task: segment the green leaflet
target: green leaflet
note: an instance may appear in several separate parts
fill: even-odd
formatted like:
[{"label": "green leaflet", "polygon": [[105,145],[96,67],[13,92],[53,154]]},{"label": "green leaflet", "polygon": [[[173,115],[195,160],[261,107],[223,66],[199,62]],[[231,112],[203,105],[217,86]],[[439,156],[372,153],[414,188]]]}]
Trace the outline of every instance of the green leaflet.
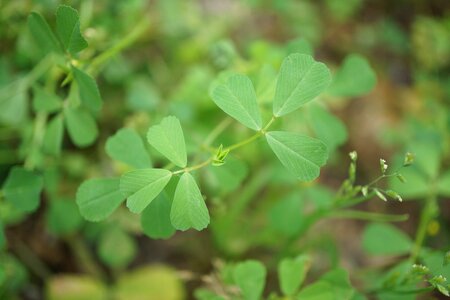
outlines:
[{"label": "green leaflet", "polygon": [[76,10],[71,7],[64,5],[60,5],[57,10],[56,15],[56,30],[60,40],[65,50],[73,55],[79,52],[87,47],[88,45],[86,41],[82,36],[80,32],[80,23],[78,13]]},{"label": "green leaflet", "polygon": [[217,85],[212,93],[213,102],[226,113],[249,128],[257,131],[262,128],[262,123],[260,114],[257,103],[256,94],[252,82],[247,76],[237,74],[228,78],[227,83]]},{"label": "green leaflet", "polygon": [[82,225],[83,219],[82,219],[75,201],[72,199],[58,199],[50,201],[50,205],[46,216],[47,226],[50,231],[54,234],[59,235],[63,235],[70,234],[74,232]]},{"label": "green leaflet", "polygon": [[56,95],[48,92],[41,88],[37,86],[33,88],[33,107],[34,111],[39,112],[47,112],[49,113],[57,111],[62,108],[62,100]]},{"label": "green leaflet", "polygon": [[39,205],[41,191],[43,187],[43,178],[34,172],[15,165],[10,171],[3,185],[2,190],[4,198],[8,201],[15,207],[20,210],[26,212],[31,212],[37,209]]},{"label": "green leaflet", "polygon": [[160,124],[150,127],[148,131],[147,138],[150,145],[176,165],[183,168],[187,166],[187,156],[185,142],[183,132],[179,120],[173,116],[169,116],[161,120]]},{"label": "green leaflet", "polygon": [[91,114],[84,110],[80,108],[71,108],[69,107],[64,110],[64,115],[67,128],[70,137],[74,144],[80,147],[85,147],[90,145],[94,142],[98,135],[98,129],[94,119]]},{"label": "green leaflet", "polygon": [[281,261],[278,266],[278,273],[281,290],[285,296],[290,296],[296,294],[296,293],[303,282],[308,271],[311,263],[309,256],[301,255],[293,259],[291,258],[286,258]]},{"label": "green leaflet", "polygon": [[99,221],[105,219],[122,203],[125,198],[120,191],[119,186],[120,180],[117,178],[103,178],[99,179],[91,179],[83,182],[78,189],[76,196],[76,202],[78,205],[81,215],[86,219],[90,221]]},{"label": "green leaflet", "polygon": [[47,153],[52,155],[59,156],[61,152],[63,137],[64,131],[63,116],[60,114],[54,117],[48,124],[44,134],[43,143],[43,151]]},{"label": "green leaflet", "polygon": [[283,165],[300,180],[305,181],[309,181],[318,177],[320,172],[320,167],[324,165],[328,157],[326,145],[319,140],[310,137],[295,133],[279,131],[273,131],[266,134],[266,138],[271,148]]},{"label": "green leaflet", "polygon": [[38,13],[32,12],[28,18],[28,26],[31,33],[33,37],[41,49],[43,53],[52,52],[50,51],[60,52],[61,48],[59,42],[53,33],[48,24],[42,16]]},{"label": "green leaflet", "polygon": [[144,145],[142,139],[136,131],[130,128],[123,128],[118,131],[112,136],[108,138],[105,148],[108,155],[112,158],[127,164],[135,168],[146,168],[151,167],[151,163],[150,158]]},{"label": "green leaflet", "polygon": [[348,136],[346,127],[342,121],[329,112],[323,108],[318,106],[312,106],[308,108],[308,111],[311,125],[316,137],[324,142],[327,146],[329,153],[332,153],[337,147],[341,145],[346,141]]},{"label": "green leaflet", "polygon": [[20,126],[23,122],[27,116],[28,110],[28,102],[26,90],[26,87],[22,80],[20,80],[10,84],[4,88],[0,89],[0,122],[7,125],[12,126]]},{"label": "green leaflet", "polygon": [[110,226],[102,234],[99,241],[97,250],[100,258],[105,264],[113,268],[117,269],[121,269],[127,266],[134,258],[137,252],[137,246],[135,240],[127,233],[120,227],[116,225],[117,226]]},{"label": "green leaflet", "polygon": [[394,226],[389,224],[379,223],[370,223],[365,229],[363,234],[362,243],[364,250],[368,253],[374,255],[399,255],[404,254],[409,252],[412,246],[412,242],[408,236]]},{"label": "green leaflet", "polygon": [[236,265],[233,271],[233,278],[235,282],[239,287],[243,296],[247,300],[260,300],[264,289],[266,276],[266,270],[263,264],[257,261],[251,260],[247,261],[243,262]]},{"label": "green leaflet", "polygon": [[350,97],[354,97],[364,95],[372,90],[376,83],[376,75],[366,58],[356,54],[353,54],[346,57],[342,65],[335,74],[333,81],[328,90],[329,93],[335,96]]},{"label": "green leaflet", "polygon": [[309,55],[296,53],[290,55],[283,61],[278,78],[273,105],[273,114],[278,117],[285,115],[295,110],[312,100],[328,87],[331,80],[331,76],[329,70],[323,63],[317,62]]},{"label": "green leaflet", "polygon": [[125,198],[127,196],[127,207],[134,213],[140,213],[154,200],[167,184],[172,176],[170,171],[163,169],[141,169],[128,172],[122,175],[120,182],[120,189]]},{"label": "green leaflet", "polygon": [[353,293],[354,295],[354,290],[351,285],[346,271],[341,269],[336,269],[329,272],[322,276],[319,280],[314,283],[309,285],[302,290],[296,297],[296,299],[303,300],[320,300],[324,299],[343,300],[347,300],[352,299]]},{"label": "green leaflet", "polygon": [[193,228],[199,231],[207,227],[210,221],[209,213],[204,200],[194,178],[188,173],[184,173],[181,177],[176,188],[170,216],[171,222],[176,229],[184,231],[188,229]]},{"label": "green leaflet", "polygon": [[78,86],[79,94],[83,106],[84,106],[93,112],[97,112],[101,110],[102,102],[99,90],[95,81],[92,77],[83,71],[72,66],[72,71],[76,82]]},{"label": "green leaflet", "polygon": [[171,202],[165,193],[160,193],[146,208],[141,215],[141,225],[144,233],[151,238],[156,239],[166,239],[170,237],[175,233],[175,229],[172,225],[170,220]]}]

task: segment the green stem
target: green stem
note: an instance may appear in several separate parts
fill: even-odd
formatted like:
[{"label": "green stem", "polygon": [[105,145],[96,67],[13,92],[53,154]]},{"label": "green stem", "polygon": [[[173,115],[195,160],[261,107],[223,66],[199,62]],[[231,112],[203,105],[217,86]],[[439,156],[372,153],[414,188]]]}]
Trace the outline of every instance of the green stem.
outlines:
[{"label": "green stem", "polygon": [[393,215],[374,213],[356,210],[339,210],[335,211],[330,211],[325,217],[334,218],[355,219],[371,221],[382,222],[397,222],[406,221],[410,217],[406,214],[400,215]]},{"label": "green stem", "polygon": [[47,118],[47,113],[43,112],[39,112],[36,116],[35,121],[32,141],[29,150],[28,154],[25,160],[24,167],[31,170],[35,168],[37,161],[37,157],[39,154],[46,128]]},{"label": "green stem", "polygon": [[150,22],[148,18],[144,18],[133,30],[130,34],[127,35],[123,38],[116,44],[110,48],[93,59],[90,65],[89,70],[90,73],[94,73],[98,71],[104,63],[108,61],[111,58],[115,56],[123,50],[131,45],[142,35],[146,32],[149,26]]},{"label": "green stem", "polygon": [[426,200],[425,206],[422,210],[420,218],[419,226],[417,230],[415,239],[413,247],[411,251],[410,257],[409,259],[411,264],[415,263],[420,253],[423,244],[425,240],[426,236],[427,229],[430,222],[435,216],[437,211],[436,207],[437,205],[436,201],[437,201],[435,190],[436,189],[432,188],[429,196]]},{"label": "green stem", "polygon": [[[222,150],[223,152],[227,151],[230,152],[234,150],[250,143],[257,139],[261,136],[265,134],[267,130],[272,124],[275,120],[275,116],[274,115],[268,123],[267,123],[265,127],[252,136],[245,140],[238,143],[232,145]],[[213,161],[214,157],[212,156],[205,161],[196,165],[175,171],[173,174],[174,175],[186,172],[188,172],[202,168],[208,165]],[[218,150],[216,149],[212,152],[214,153]]]}]

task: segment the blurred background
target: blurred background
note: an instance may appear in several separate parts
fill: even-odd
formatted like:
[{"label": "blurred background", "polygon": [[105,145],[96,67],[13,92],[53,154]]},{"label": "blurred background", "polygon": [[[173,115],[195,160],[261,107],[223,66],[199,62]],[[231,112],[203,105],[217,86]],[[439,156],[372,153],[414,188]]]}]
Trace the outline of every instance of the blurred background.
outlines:
[{"label": "blurred background", "polygon": [[[277,289],[274,264],[280,256],[313,250],[314,261],[310,281],[336,264],[346,268],[355,287],[363,291],[370,281],[395,264],[405,252],[389,256],[370,255],[370,246],[364,245],[366,220],[322,219],[307,231],[302,217],[330,201],[348,175],[349,151],[358,152],[357,182],[364,184],[379,176],[379,159],[384,157],[392,168],[401,161],[406,150],[415,153],[417,163],[405,171],[406,184],[393,180],[382,183],[403,195],[404,202],[373,200],[357,205],[358,209],[383,213],[409,214],[409,220],[394,225],[413,241],[426,199],[433,196],[437,209],[427,227],[427,249],[448,250],[450,237],[450,148],[450,2],[446,0],[317,0],[291,1],[283,0],[127,1],[52,1],[0,0],[0,183],[5,181],[12,166],[23,164],[28,154],[36,114],[32,111],[30,90],[14,94],[13,103],[6,95],[8,85],[27,76],[46,55],[35,45],[27,25],[27,17],[33,11],[41,13],[53,29],[55,24],[55,10],[59,4],[66,4],[78,9],[82,33],[89,45],[77,58],[82,67],[123,42],[127,46],[98,63],[93,73],[105,104],[96,117],[98,135],[91,144],[80,147],[65,135],[59,155],[38,155],[35,168],[44,175],[44,186],[39,207],[32,212],[22,212],[0,197],[0,218],[4,231],[0,262],[0,299],[103,299],[107,293],[117,299],[194,299],[194,291],[201,287],[220,288],[214,272],[223,269],[226,263],[250,258],[262,260],[270,270],[265,294]],[[213,146],[228,145],[250,136],[248,130],[235,122],[226,121],[226,115],[210,100],[210,85],[226,71],[246,73],[252,78],[266,116],[271,112],[272,82],[284,57],[293,52],[307,53],[328,65],[335,81],[327,92],[318,99],[321,107],[309,106],[283,120],[283,128],[312,134],[326,141],[330,149],[330,158],[315,183],[299,183],[287,173],[262,142],[251,144],[230,156],[225,168],[207,168],[197,176],[211,212],[212,224],[204,231],[173,232],[163,239],[152,238],[152,232],[142,227],[140,218],[122,206],[104,222],[86,222],[79,213],[75,198],[77,188],[86,178],[118,176],[130,167],[110,159],[104,149],[107,139],[122,127],[131,127],[144,136],[148,128],[170,113],[182,122],[189,154],[195,154],[213,128],[225,121],[227,128],[213,142]],[[148,147],[154,166],[161,167],[166,163],[160,154]],[[363,59],[362,68],[348,61],[350,57]],[[57,93],[67,94],[63,86]]]}]

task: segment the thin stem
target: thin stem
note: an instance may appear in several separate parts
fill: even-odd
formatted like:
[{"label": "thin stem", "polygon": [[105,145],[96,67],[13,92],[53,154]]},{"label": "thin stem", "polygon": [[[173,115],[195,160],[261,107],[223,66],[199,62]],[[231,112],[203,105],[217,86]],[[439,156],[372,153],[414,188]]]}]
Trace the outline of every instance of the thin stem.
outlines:
[{"label": "thin stem", "polygon": [[94,73],[99,70],[102,65],[111,58],[119,53],[126,48],[133,44],[141,35],[145,33],[149,26],[150,22],[148,18],[144,18],[133,30],[130,34],[127,35],[116,44],[110,48],[93,59],[91,65],[90,63],[89,72]]},{"label": "thin stem", "polygon": [[[261,136],[265,134],[267,129],[270,127],[275,120],[275,116],[274,115],[268,123],[267,123],[265,127],[252,136],[245,140],[238,143],[232,145],[222,150],[223,152],[227,151],[230,152],[234,150],[252,142],[257,139]],[[208,165],[213,161],[214,157],[215,156],[212,156],[203,162],[193,166],[178,170],[172,173],[174,175],[199,169]]]},{"label": "thin stem", "polygon": [[202,146],[203,148],[208,149],[211,144],[217,137],[219,135],[232,123],[232,119],[228,117],[227,117],[221,121],[208,135],[205,139],[205,140]]},{"label": "thin stem", "polygon": [[332,218],[356,219],[362,220],[382,222],[398,222],[405,221],[410,217],[406,214],[398,215],[392,215],[375,213],[356,210],[339,210],[335,211],[332,211],[325,216]]}]

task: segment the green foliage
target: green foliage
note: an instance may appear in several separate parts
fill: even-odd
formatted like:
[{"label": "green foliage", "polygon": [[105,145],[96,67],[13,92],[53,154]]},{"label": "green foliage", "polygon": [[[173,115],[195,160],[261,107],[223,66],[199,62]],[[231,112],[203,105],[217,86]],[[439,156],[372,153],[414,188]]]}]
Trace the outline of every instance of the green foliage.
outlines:
[{"label": "green foliage", "polygon": [[89,300],[87,299],[98,300],[105,299],[107,296],[107,290],[104,284],[99,280],[87,275],[76,275],[62,274],[64,275],[59,275],[52,278],[47,282],[45,294],[46,299],[53,300],[62,299],[62,298],[70,300]]},{"label": "green foliage", "polygon": [[[80,29],[80,23],[79,19],[78,12],[70,6],[60,5],[56,12],[56,31],[64,49],[73,55],[76,54],[87,47],[88,45],[86,41],[81,34]],[[75,73],[75,77],[77,77],[76,72]]]},{"label": "green foliage", "polygon": [[186,167],[187,163],[187,156],[185,142],[183,132],[179,121],[176,117],[170,116],[163,119],[159,125],[154,125],[148,130],[147,137],[148,143],[173,163],[181,168]]},{"label": "green foliage", "polygon": [[99,221],[106,218],[123,202],[125,198],[122,194],[119,187],[120,181],[118,178],[106,178],[102,179],[91,179],[82,183],[78,189],[76,196],[76,201],[82,216],[89,221]]},{"label": "green foliage", "polygon": [[101,235],[98,246],[98,253],[101,260],[107,265],[113,268],[121,269],[127,266],[134,258],[136,254],[136,245],[134,239],[131,237],[119,227],[115,226],[112,226],[108,229]]},{"label": "green foliage", "polygon": [[60,48],[59,42],[50,28],[48,24],[42,16],[38,13],[32,12],[28,19],[28,26],[33,37],[43,53],[53,51],[57,52],[61,51],[61,46]]},{"label": "green foliage", "polygon": [[242,294],[246,300],[257,300],[261,298],[264,289],[266,277],[266,270],[263,264],[257,261],[251,260],[246,261],[236,265],[233,271],[233,279],[240,289]]},{"label": "green foliage", "polygon": [[71,199],[58,199],[50,202],[50,206],[47,215],[47,226],[50,231],[54,234],[59,235],[65,235],[75,233],[77,229],[79,229],[82,224],[83,220],[81,216],[78,211],[78,208],[75,202]]},{"label": "green foliage", "polygon": [[18,209],[25,212],[32,212],[38,208],[40,200],[40,196],[43,186],[43,181],[42,177],[34,172],[17,166],[12,168],[2,187],[3,195],[5,199]]},{"label": "green foliage", "polygon": [[234,75],[229,77],[226,83],[218,85],[212,92],[212,97],[217,106],[232,117],[251,129],[258,131],[262,128],[262,122],[259,110],[258,108],[256,94],[252,83],[250,79],[243,75]]},{"label": "green foliage", "polygon": [[316,62],[311,56],[303,54],[292,54],[283,61],[278,78],[273,105],[273,114],[278,117],[285,115],[297,109],[303,105],[311,101],[327,88],[331,81],[331,76],[327,67],[322,63]]},{"label": "green foliage", "polygon": [[183,231],[192,228],[199,230],[206,228],[210,221],[209,213],[204,200],[194,178],[188,173],[184,173],[181,177],[176,188],[170,216],[173,227]]},{"label": "green foliage", "polygon": [[94,79],[86,73],[81,70],[77,68],[72,66],[72,72],[78,88],[79,92],[79,96],[83,105],[84,106],[93,112],[97,112],[100,111],[102,104],[101,96],[96,83]]},{"label": "green foliage", "polygon": [[362,243],[365,250],[369,253],[373,255],[399,255],[407,253],[411,250],[412,243],[409,237],[405,234],[393,226],[386,224],[377,223],[373,223],[368,225],[364,231]]},{"label": "green foliage", "polygon": [[293,259],[291,258],[286,258],[281,261],[278,266],[278,273],[281,291],[287,296],[292,296],[297,293],[298,290],[303,282],[305,278],[311,263],[310,258],[304,255],[301,255]]},{"label": "green foliage", "polygon": [[369,63],[364,57],[356,54],[353,54],[346,57],[342,65],[335,74],[333,82],[329,88],[328,92],[334,96],[347,97],[355,97],[363,95],[371,91],[374,87],[376,83],[376,76]]},{"label": "green foliage", "polygon": [[170,171],[163,169],[140,169],[128,172],[122,175],[120,182],[120,189],[123,196],[127,198],[127,206],[133,213],[140,213],[157,197],[167,184],[173,175]]},{"label": "green foliage", "polygon": [[64,123],[62,114],[58,114],[48,123],[43,140],[43,151],[51,155],[58,156],[60,155],[62,146],[64,131]]},{"label": "green foliage", "polygon": [[74,144],[80,147],[85,147],[89,146],[94,142],[98,135],[98,129],[94,119],[87,111],[81,108],[69,108],[64,109],[64,116],[65,124],[67,128],[69,135]]},{"label": "green foliage", "polygon": [[151,238],[156,239],[168,239],[175,233],[175,229],[172,225],[170,218],[171,204],[170,200],[165,193],[161,193],[150,203],[142,213],[141,218],[141,225],[144,233]]},{"label": "green foliage", "polygon": [[310,137],[295,133],[278,131],[273,131],[266,134],[267,141],[269,145],[283,165],[298,179],[304,181],[309,181],[319,177],[320,167],[324,165],[328,157],[326,145],[319,140]]},{"label": "green foliage", "polygon": [[141,137],[133,129],[127,128],[122,128],[107,140],[105,147],[106,152],[111,158],[115,160],[120,161],[132,167],[137,168],[147,168],[151,166],[151,161],[143,142]]}]

